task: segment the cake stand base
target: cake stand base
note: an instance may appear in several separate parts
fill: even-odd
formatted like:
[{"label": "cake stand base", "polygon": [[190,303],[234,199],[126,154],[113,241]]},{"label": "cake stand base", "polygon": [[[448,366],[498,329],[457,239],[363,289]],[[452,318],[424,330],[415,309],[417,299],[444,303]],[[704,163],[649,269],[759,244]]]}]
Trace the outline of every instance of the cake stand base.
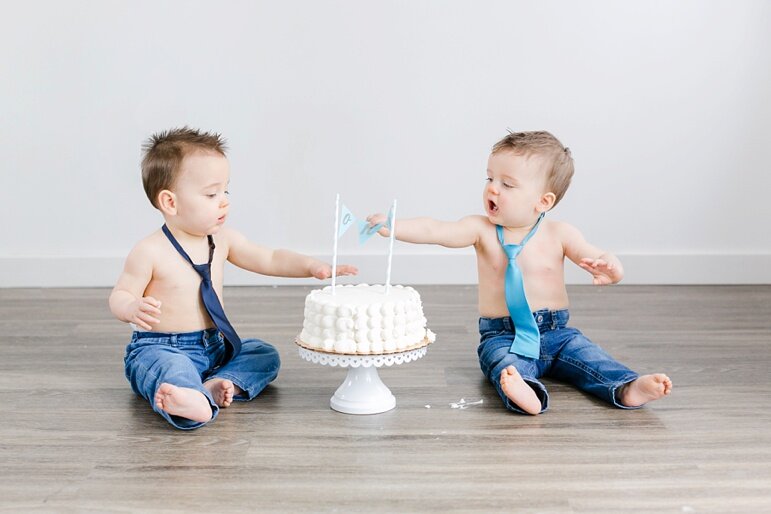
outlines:
[{"label": "cake stand base", "polygon": [[427,345],[422,347],[397,353],[378,355],[357,355],[331,354],[306,348],[300,345],[299,353],[302,358],[308,361],[324,365],[344,367],[348,368],[346,378],[330,399],[330,408],[341,413],[361,415],[382,413],[395,408],[396,399],[389,389],[381,380],[378,373],[378,367],[397,365],[416,360],[424,356],[427,350]]},{"label": "cake stand base", "polygon": [[330,407],[334,410],[348,414],[375,414],[385,412],[395,408],[396,400],[390,390],[382,381],[379,376],[378,369],[374,366],[368,367],[349,367],[345,380],[338,388],[330,400]]}]

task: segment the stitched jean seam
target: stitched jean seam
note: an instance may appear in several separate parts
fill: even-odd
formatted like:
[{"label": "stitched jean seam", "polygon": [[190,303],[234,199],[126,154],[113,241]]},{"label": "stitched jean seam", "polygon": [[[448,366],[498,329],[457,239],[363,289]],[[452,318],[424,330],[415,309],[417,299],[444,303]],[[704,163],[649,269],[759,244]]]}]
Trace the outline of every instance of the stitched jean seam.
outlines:
[{"label": "stitched jean seam", "polygon": [[563,363],[570,365],[579,369],[590,375],[594,378],[598,380],[604,385],[610,385],[616,382],[609,380],[604,376],[593,369],[587,366],[581,361],[576,360],[568,357],[558,356],[557,360]]}]

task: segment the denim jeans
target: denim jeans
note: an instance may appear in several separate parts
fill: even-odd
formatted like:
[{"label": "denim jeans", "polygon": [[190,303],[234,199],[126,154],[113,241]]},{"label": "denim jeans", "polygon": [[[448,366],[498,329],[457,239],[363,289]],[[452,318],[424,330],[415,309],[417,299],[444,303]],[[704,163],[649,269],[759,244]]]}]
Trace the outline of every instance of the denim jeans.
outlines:
[{"label": "denim jeans", "polygon": [[279,355],[275,348],[268,343],[255,339],[243,340],[241,352],[225,365],[221,365],[225,354],[225,346],[222,334],[213,328],[202,331],[183,333],[134,332],[124,358],[125,374],[134,392],[149,401],[154,410],[175,427],[181,429],[194,429],[206,424],[177,416],[173,416],[155,406],[154,396],[162,383],[194,389],[205,395],[212,408],[212,420],[216,418],[219,408],[208,391],[202,383],[211,378],[229,379],[244,392],[234,397],[234,401],[247,401],[253,399],[277,376],[280,365]]},{"label": "denim jeans", "polygon": [[481,369],[485,375],[496,388],[507,409],[521,413],[525,413],[505,395],[500,385],[501,372],[510,365],[514,366],[525,381],[533,388],[541,402],[542,412],[548,409],[548,392],[538,379],[545,376],[569,383],[584,391],[588,392],[617,407],[629,409],[617,400],[616,393],[619,387],[636,379],[638,374],[619,363],[598,346],[585,337],[580,331],[566,326],[569,318],[568,310],[549,311],[541,310],[533,313],[540,332],[540,358],[534,359],[520,356],[509,352],[515,333],[511,318],[479,318],[480,342],[478,352]]}]

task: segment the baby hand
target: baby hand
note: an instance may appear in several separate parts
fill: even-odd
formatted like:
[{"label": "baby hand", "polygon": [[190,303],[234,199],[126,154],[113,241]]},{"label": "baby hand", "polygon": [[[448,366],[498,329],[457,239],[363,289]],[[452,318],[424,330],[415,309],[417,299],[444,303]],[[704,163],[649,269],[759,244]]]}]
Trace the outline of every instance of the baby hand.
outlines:
[{"label": "baby hand", "polygon": [[[311,276],[321,280],[323,280],[331,277],[332,271],[332,267],[326,263],[319,263],[311,266],[310,270]],[[336,266],[336,276],[342,276],[355,275],[358,273],[358,269],[354,266],[344,264]]]},{"label": "baby hand", "polygon": [[593,285],[606,285],[613,284],[622,279],[616,267],[612,264],[602,259],[582,258],[579,263],[579,266],[593,275]]},{"label": "baby hand", "polygon": [[145,330],[152,331],[151,323],[156,324],[161,321],[156,317],[161,315],[161,302],[152,297],[148,296],[138,299],[127,306],[129,311],[127,318],[129,322],[133,323]]},{"label": "baby hand", "polygon": [[369,223],[370,228],[380,224],[384,225],[378,230],[378,234],[385,237],[390,237],[390,231],[385,225],[388,220],[388,216],[381,213],[369,215],[366,219]]}]

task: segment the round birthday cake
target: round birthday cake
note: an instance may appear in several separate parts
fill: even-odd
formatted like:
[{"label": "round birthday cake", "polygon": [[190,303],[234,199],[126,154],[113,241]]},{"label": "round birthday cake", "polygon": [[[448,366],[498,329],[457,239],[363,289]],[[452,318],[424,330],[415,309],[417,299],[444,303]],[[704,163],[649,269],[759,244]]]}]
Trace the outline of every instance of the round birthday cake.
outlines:
[{"label": "round birthday cake", "polygon": [[298,338],[298,344],[310,349],[332,353],[347,354],[379,354],[399,352],[425,346],[435,340],[435,334],[426,328],[426,322],[419,293],[414,288],[397,285],[391,286],[386,293],[385,285],[360,284],[339,286],[325,288],[311,291],[306,298],[305,305],[303,329]]}]

